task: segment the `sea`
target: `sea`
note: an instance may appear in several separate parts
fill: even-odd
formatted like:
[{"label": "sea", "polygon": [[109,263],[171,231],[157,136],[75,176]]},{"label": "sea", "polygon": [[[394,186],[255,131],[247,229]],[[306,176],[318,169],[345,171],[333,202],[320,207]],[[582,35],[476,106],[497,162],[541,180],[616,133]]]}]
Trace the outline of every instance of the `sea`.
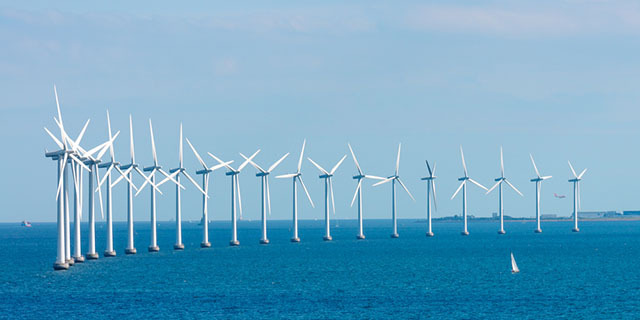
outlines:
[{"label": "sea", "polygon": [[[126,223],[115,223],[114,239],[117,256],[112,258],[101,257],[105,247],[105,223],[97,224],[97,250],[101,255],[100,259],[76,265],[65,271],[54,271],[52,267],[56,254],[56,229],[54,223],[33,223],[31,228],[21,227],[20,223],[0,224],[0,318],[15,319],[385,319],[554,319],[640,319],[640,221],[585,221],[580,223],[581,233],[571,232],[572,222],[545,222],[542,234],[534,234],[534,222],[505,221],[506,236],[497,234],[498,223],[491,221],[469,221],[470,236],[460,236],[462,225],[458,222],[437,222],[433,223],[434,237],[426,237],[425,221],[399,220],[399,239],[390,238],[391,224],[390,220],[364,220],[366,240],[356,240],[357,222],[352,220],[331,221],[333,241],[323,242],[324,221],[300,221],[300,243],[291,243],[291,221],[269,221],[269,245],[260,245],[260,221],[239,221],[239,247],[230,247],[230,222],[210,223],[211,248],[200,249],[201,227],[195,222],[183,224],[184,251],[174,251],[175,222],[160,222],[158,228],[159,253],[149,253],[149,222],[136,222],[135,242],[139,254],[126,256]],[[512,275],[510,256],[512,252],[521,272]],[[87,250],[87,225],[83,225],[83,255]]]}]

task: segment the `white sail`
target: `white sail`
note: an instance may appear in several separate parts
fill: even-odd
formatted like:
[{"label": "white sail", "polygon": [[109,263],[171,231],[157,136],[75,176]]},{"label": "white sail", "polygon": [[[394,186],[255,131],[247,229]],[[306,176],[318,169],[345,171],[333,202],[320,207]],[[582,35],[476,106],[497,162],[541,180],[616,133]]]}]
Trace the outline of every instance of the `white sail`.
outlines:
[{"label": "white sail", "polygon": [[511,253],[511,259],[512,269],[512,273],[516,273],[520,272],[520,271],[516,263],[515,259],[513,255],[513,253]]}]

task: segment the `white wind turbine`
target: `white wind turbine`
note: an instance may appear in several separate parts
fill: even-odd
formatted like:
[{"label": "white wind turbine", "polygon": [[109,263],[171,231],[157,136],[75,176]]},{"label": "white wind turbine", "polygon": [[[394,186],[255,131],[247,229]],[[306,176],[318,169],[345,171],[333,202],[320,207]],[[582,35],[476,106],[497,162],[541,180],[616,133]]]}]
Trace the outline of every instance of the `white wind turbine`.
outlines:
[{"label": "white wind turbine", "polygon": [[331,241],[332,239],[330,232],[330,225],[329,202],[329,193],[331,196],[331,200],[334,216],[335,214],[335,204],[333,188],[332,183],[332,178],[335,172],[345,159],[347,155],[344,155],[329,172],[319,165],[310,158],[307,159],[323,173],[318,178],[324,179],[325,191],[325,230],[325,236],[323,237],[324,241]]},{"label": "white wind turbine", "polygon": [[202,175],[203,179],[202,189],[204,190],[203,199],[203,214],[202,218],[203,234],[203,240],[201,244],[201,248],[207,248],[212,246],[208,239],[208,198],[209,174],[220,168],[221,168],[234,162],[231,161],[221,164],[216,165],[212,167],[208,167],[196,150],[190,142],[188,138],[185,138],[191,149],[198,160],[203,167],[203,169],[196,171],[196,174]]},{"label": "white wind turbine", "polygon": [[[113,186],[112,181],[112,170],[114,169],[131,184],[130,180],[119,167],[119,163],[115,161],[113,143],[109,145],[110,157],[110,161],[106,163],[100,163],[97,168],[106,168],[106,172],[102,179],[98,184],[99,189],[105,181],[107,182],[106,195],[107,227],[106,248],[103,255],[106,257],[112,257],[117,256],[113,246],[113,224],[112,191]],[[107,110],[107,123],[109,139],[110,141],[113,137],[111,128],[109,112]],[[136,187],[132,184],[135,189]]]},{"label": "white wind turbine", "polygon": [[413,201],[415,201],[415,199],[404,184],[400,179],[399,172],[400,155],[401,149],[401,145],[400,143],[398,149],[396,165],[395,174],[379,182],[374,184],[373,186],[377,186],[386,183],[390,181],[392,182],[392,216],[393,232],[391,235],[392,238],[398,238],[399,236],[397,229],[396,204],[396,190],[395,183],[398,182],[402,188],[406,191]]},{"label": "white wind turbine", "polygon": [[[175,178],[178,183],[180,182],[180,176],[183,175],[206,197],[208,197],[207,193],[203,190],[193,178],[188,174],[186,170],[183,166],[183,143],[182,124],[180,124],[179,141],[179,167],[169,170],[173,174],[177,172]],[[174,245],[174,250],[184,250],[184,244],[182,243],[181,212],[181,191],[179,186],[177,183],[176,188],[176,242]]]},{"label": "white wind turbine", "polygon": [[276,176],[276,178],[292,178],[293,186],[293,234],[290,242],[300,242],[300,239],[298,235],[298,219],[297,182],[299,182],[305,192],[310,203],[313,208],[314,204],[302,179],[301,169],[306,140],[304,140],[298,163],[297,170],[295,173],[287,174]]},{"label": "white wind turbine", "polygon": [[503,150],[501,146],[500,151],[500,160],[501,176],[495,179],[496,184],[485,193],[488,194],[497,187],[499,191],[499,207],[498,211],[500,219],[500,229],[497,234],[505,234],[506,232],[504,229],[504,221],[503,216],[504,218],[503,203],[503,189],[502,184],[505,183],[520,195],[523,196],[523,194],[512,184],[509,181],[504,175],[504,171]]},{"label": "white wind turbine", "polygon": [[[113,182],[112,187],[114,186],[126,176],[127,178],[127,234],[127,246],[125,250],[125,254],[136,254],[137,252],[134,244],[133,205],[133,195],[134,197],[133,189],[137,187],[132,183],[133,179],[133,172],[135,172],[144,179],[147,183],[151,182],[149,177],[144,174],[135,161],[134,144],[132,124],[132,118],[130,114],[129,120],[130,138],[130,153],[131,161],[130,164],[120,165],[120,169],[124,170],[124,175],[121,176]],[[161,193],[155,184],[151,183],[151,186]]]},{"label": "white wind turbine", "polygon": [[[157,244],[156,198],[156,188],[170,180],[181,188],[185,188],[173,178],[180,172],[178,170],[170,175],[165,172],[158,163],[154,139],[154,137],[151,118],[149,120],[149,124],[153,161],[153,165],[149,167],[146,167],[142,170],[149,173],[150,180],[146,180],[138,190],[136,196],[142,191],[147,184],[155,185],[156,187],[151,187],[150,212],[150,221],[151,225],[150,242],[148,249],[149,252],[158,252],[159,248]],[[156,171],[165,176],[165,179],[156,184],[155,175]]]},{"label": "white wind turbine", "polygon": [[52,152],[45,151],[45,157],[49,157],[58,161],[58,183],[56,197],[58,202],[57,225],[58,236],[57,241],[57,256],[54,265],[54,270],[65,270],[75,262],[71,259],[70,246],[70,227],[68,207],[67,168],[69,158],[73,164],[75,163],[90,171],[77,156],[77,152],[68,145],[74,141],[69,138],[64,129],[56,86],[54,84],[54,92],[56,101],[58,118],[53,117],[60,130],[60,139],[56,138],[48,129],[44,128],[45,130],[58,146],[60,150]]},{"label": "white wind turbine", "polygon": [[436,163],[433,164],[433,168],[429,165],[429,161],[425,160],[429,175],[420,179],[427,182],[426,189],[426,202],[427,218],[428,230],[426,234],[429,237],[433,237],[434,233],[432,231],[432,225],[431,202],[431,198],[433,201],[434,207],[437,211],[436,199],[435,180],[436,178],[435,173],[436,167]]},{"label": "white wind turbine", "polygon": [[[287,153],[275,162],[266,170],[265,170],[253,161],[249,160],[251,165],[259,171],[256,176],[261,178],[261,206],[262,228],[262,235],[260,240],[260,244],[270,244],[267,235],[267,217],[266,213],[268,208],[269,215],[271,212],[270,193],[268,175],[290,154]],[[241,153],[239,154],[246,160],[250,159]]]},{"label": "white wind turbine", "polygon": [[363,226],[362,203],[362,180],[366,178],[370,179],[379,180],[384,180],[385,178],[375,176],[371,175],[365,175],[362,170],[352,149],[352,148],[348,142],[348,145],[358,172],[358,175],[352,177],[358,182],[351,204],[352,207],[357,197],[358,201],[358,218],[359,230],[358,235],[355,237],[360,240],[365,239],[365,236],[363,232]]},{"label": "white wind turbine", "polygon": [[237,238],[237,220],[236,207],[240,214],[240,220],[242,217],[242,206],[240,190],[239,178],[239,174],[242,170],[260,151],[259,148],[253,155],[245,160],[236,170],[229,165],[212,154],[208,153],[211,157],[215,159],[219,164],[223,164],[231,171],[225,172],[226,175],[231,177],[231,198],[232,202],[231,209],[232,237],[230,241],[230,246],[237,246],[240,244]]},{"label": "white wind turbine", "polygon": [[530,158],[534,168],[536,174],[536,178],[529,180],[536,183],[536,217],[537,227],[534,232],[537,233],[542,233],[541,227],[540,200],[541,182],[548,179],[552,178],[552,176],[541,176],[536,165],[534,159],[530,153]]},{"label": "white wind turbine", "polygon": [[587,170],[586,167],[578,176],[570,162],[568,162],[570,168],[574,178],[567,180],[573,183],[573,189],[574,199],[573,208],[574,228],[571,230],[574,232],[579,232],[578,223],[578,212],[581,206],[580,195],[580,182],[583,176]]},{"label": "white wind turbine", "polygon": [[488,189],[476,181],[472,179],[468,176],[467,169],[465,161],[462,147],[460,147],[462,163],[464,171],[464,176],[457,180],[462,182],[451,198],[453,200],[458,193],[462,188],[462,200],[463,204],[462,206],[464,225],[464,230],[460,233],[463,235],[469,235],[467,227],[467,189],[466,191],[467,182],[470,182],[487,191]]}]

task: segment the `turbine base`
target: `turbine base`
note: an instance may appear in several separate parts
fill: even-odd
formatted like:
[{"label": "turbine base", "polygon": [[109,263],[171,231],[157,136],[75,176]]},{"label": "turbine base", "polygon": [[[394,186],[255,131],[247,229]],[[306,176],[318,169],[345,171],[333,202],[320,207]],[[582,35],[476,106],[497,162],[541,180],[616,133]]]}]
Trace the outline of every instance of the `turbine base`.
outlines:
[{"label": "turbine base", "polygon": [[365,238],[366,237],[362,234],[359,235],[358,236],[357,234],[356,239],[360,240],[364,240]]},{"label": "turbine base", "polygon": [[270,243],[271,242],[267,239],[261,239],[259,243],[261,244],[265,244],[265,245]]},{"label": "turbine base", "polygon": [[241,243],[237,240],[231,240],[229,244],[231,246],[239,246],[240,244]]},{"label": "turbine base", "polygon": [[300,238],[296,237],[292,238],[289,240],[294,243],[298,243],[300,242]]},{"label": "turbine base", "polygon": [[138,251],[134,248],[129,248],[125,249],[125,254],[130,255],[138,253],[136,252]]},{"label": "turbine base", "polygon": [[542,233],[542,230],[540,229],[536,229],[535,228],[534,233]]},{"label": "turbine base", "polygon": [[201,248],[207,248],[211,247],[211,243],[209,242],[202,242],[200,245]]},{"label": "turbine base", "polygon": [[184,244],[174,244],[173,248],[175,249],[173,250],[184,250],[185,247]]},{"label": "turbine base", "polygon": [[67,259],[66,262],[69,266],[73,266],[75,262],[73,258],[69,258],[71,259]]},{"label": "turbine base", "polygon": [[433,237],[434,235],[434,233],[432,232],[427,232],[426,235],[428,237]]},{"label": "turbine base", "polygon": [[98,254],[94,252],[95,253],[87,253],[86,255],[86,259],[89,260],[95,260],[99,258],[99,255]]},{"label": "turbine base", "polygon": [[580,229],[578,228],[574,228],[573,227],[572,232],[580,232]]},{"label": "turbine base", "polygon": [[149,246],[148,248],[148,252],[157,252],[159,251],[159,247],[157,245],[155,246]]},{"label": "turbine base", "polygon": [[324,236],[323,239],[325,241],[332,241],[332,237],[330,235],[328,236]]},{"label": "turbine base", "polygon": [[86,260],[85,259],[82,255],[80,256],[74,257],[74,261],[77,263],[82,263]]},{"label": "turbine base", "polygon": [[116,251],[114,250],[110,251],[105,251],[103,254],[104,257],[115,257],[116,255]]},{"label": "turbine base", "polygon": [[462,230],[461,235],[466,236],[470,235],[469,234],[469,232],[467,231],[463,231]]},{"label": "turbine base", "polygon": [[60,263],[59,262],[55,262],[53,265],[53,269],[57,271],[62,270],[66,270],[70,267],[69,266],[66,262]]},{"label": "turbine base", "polygon": [[502,235],[507,233],[505,232],[507,231],[502,230],[499,230],[497,233]]},{"label": "turbine base", "polygon": [[391,233],[391,238],[399,238],[399,234],[397,233],[393,233],[392,235]]}]

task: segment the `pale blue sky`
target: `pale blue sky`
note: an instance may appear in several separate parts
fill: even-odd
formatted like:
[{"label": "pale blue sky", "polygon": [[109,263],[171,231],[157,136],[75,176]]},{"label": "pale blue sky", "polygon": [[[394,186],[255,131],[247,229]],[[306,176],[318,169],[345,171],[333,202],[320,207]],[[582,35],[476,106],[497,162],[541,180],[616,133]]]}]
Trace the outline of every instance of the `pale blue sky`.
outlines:
[{"label": "pale blue sky", "polygon": [[[534,216],[533,170],[527,156],[532,152],[542,172],[555,177],[543,185],[543,212],[569,216],[571,209],[568,159],[579,169],[589,167],[582,186],[583,210],[621,210],[640,209],[634,180],[637,176],[640,65],[640,5],[635,2],[611,1],[454,2],[450,1],[406,2],[400,5],[374,1],[338,2],[245,2],[241,5],[217,2],[194,2],[179,7],[169,2],[62,3],[54,7],[44,0],[25,3],[0,2],[0,83],[2,90],[0,132],[9,155],[2,158],[5,175],[0,188],[5,209],[0,215],[0,221],[53,221],[55,217],[55,165],[43,155],[44,148],[56,148],[41,127],[54,128],[55,102],[51,85],[58,84],[65,123],[71,133],[77,134],[86,118],[92,118],[84,143],[90,147],[106,138],[106,107],[111,111],[114,130],[123,130],[116,144],[116,159],[128,162],[128,114],[133,113],[138,161],[145,166],[151,163],[147,118],[153,118],[160,162],[166,169],[177,165],[178,124],[184,122],[184,132],[204,155],[207,150],[225,159],[240,160],[239,151],[248,154],[261,147],[257,162],[266,166],[286,152],[293,153],[275,173],[287,173],[294,170],[302,140],[308,138],[308,155],[327,168],[348,152],[346,143],[350,140],[365,171],[378,175],[392,175],[398,141],[403,143],[400,174],[418,201],[399,194],[399,218],[424,217],[424,158],[438,162],[438,216],[460,213],[461,199],[449,200],[462,173],[458,148],[463,144],[471,177],[490,187],[499,172],[499,146],[505,146],[506,175],[525,194],[524,198],[505,190],[505,213],[514,216]],[[355,187],[353,162],[348,158],[335,176],[337,219],[356,219],[356,210],[348,206]],[[210,214],[215,220],[229,219],[229,179],[218,171],[212,179]],[[317,205],[314,210],[301,201],[301,219],[322,218],[323,185],[315,168],[305,159],[303,175]],[[390,185],[373,188],[365,186],[365,218],[390,217]],[[241,178],[245,219],[259,219],[259,181],[248,167]],[[272,179],[273,219],[290,219],[291,182]],[[489,217],[497,208],[497,196],[472,187],[469,192],[470,214]],[[165,184],[159,203],[159,220],[168,220],[174,216],[174,189]],[[184,219],[199,219],[201,202],[195,188],[184,192]],[[125,220],[125,188],[116,186],[114,219]],[[136,220],[148,220],[148,192],[136,198]],[[192,171],[200,168],[190,151],[185,149],[186,166]],[[568,195],[564,200],[553,199],[553,192]]]}]

